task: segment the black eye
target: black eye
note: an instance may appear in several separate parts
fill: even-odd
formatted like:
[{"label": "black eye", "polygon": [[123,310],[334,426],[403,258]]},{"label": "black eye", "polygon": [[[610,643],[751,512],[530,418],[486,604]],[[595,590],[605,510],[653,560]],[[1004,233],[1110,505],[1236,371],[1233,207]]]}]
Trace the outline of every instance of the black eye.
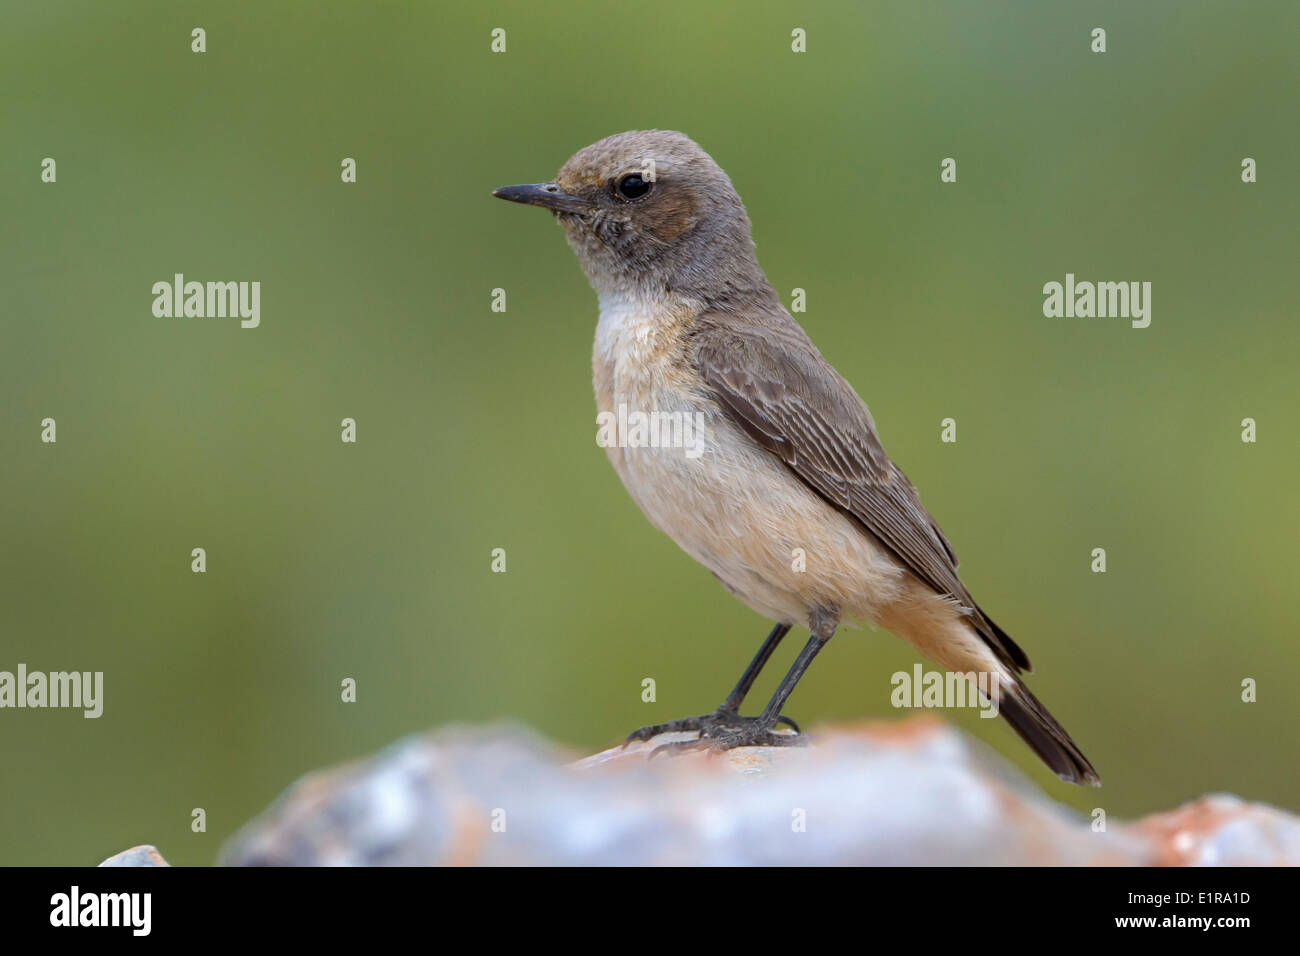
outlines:
[{"label": "black eye", "polygon": [[652,183],[643,179],[641,175],[633,173],[624,176],[619,179],[616,188],[618,195],[625,200],[632,201],[642,198],[651,190]]}]

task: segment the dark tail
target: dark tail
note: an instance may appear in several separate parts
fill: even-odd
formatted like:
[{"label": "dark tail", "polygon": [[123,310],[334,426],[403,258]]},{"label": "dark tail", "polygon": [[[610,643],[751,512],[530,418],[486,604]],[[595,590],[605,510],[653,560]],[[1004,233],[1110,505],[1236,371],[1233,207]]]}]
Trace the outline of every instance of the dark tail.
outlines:
[{"label": "dark tail", "polygon": [[1064,729],[1021,681],[1015,679],[1009,686],[1003,688],[998,698],[999,712],[1029,746],[1058,777],[1067,782],[1100,786],[1100,778],[1090,763]]}]

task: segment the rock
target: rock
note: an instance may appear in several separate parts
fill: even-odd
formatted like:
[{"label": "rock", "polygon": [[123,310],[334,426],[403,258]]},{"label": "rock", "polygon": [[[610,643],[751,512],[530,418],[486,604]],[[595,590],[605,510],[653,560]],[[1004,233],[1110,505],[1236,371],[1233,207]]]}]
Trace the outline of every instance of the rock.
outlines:
[{"label": "rock", "polygon": [[647,760],[653,746],[692,735],[669,735],[573,761],[571,756],[518,727],[457,728],[405,738],[370,759],[307,775],[229,842],[220,861],[228,865],[800,865],[1092,865],[1300,863],[1300,820],[1275,809],[1223,796],[1207,797],[1169,813],[1094,833],[1088,819],[1056,804],[986,747],[934,718],[923,716],[902,721],[817,730],[811,746],[743,748],[720,754],[696,752]]},{"label": "rock", "polygon": [[151,845],[139,845],[117,853],[100,863],[99,867],[166,867],[170,866],[155,847]]},{"label": "rock", "polygon": [[1153,865],[1186,866],[1300,866],[1300,819],[1276,808],[1263,804],[1249,803],[1229,794],[1211,794],[1168,812],[1150,815],[1130,827],[1133,837],[1147,846],[1147,862]]}]

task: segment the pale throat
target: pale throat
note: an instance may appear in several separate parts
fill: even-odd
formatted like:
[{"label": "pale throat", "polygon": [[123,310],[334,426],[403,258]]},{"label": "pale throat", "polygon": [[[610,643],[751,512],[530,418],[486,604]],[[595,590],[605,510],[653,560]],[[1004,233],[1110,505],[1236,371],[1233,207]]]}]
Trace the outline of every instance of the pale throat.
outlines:
[{"label": "pale throat", "polygon": [[622,293],[601,293],[599,297],[600,311],[593,352],[593,380],[598,411],[616,411],[621,404],[630,410],[651,413],[695,408],[692,381],[695,377],[685,356],[684,333],[698,313],[698,304],[679,296],[666,294],[651,296]]},{"label": "pale throat", "polygon": [[628,361],[634,363],[650,361],[670,350],[683,325],[695,312],[694,303],[669,293],[648,294],[624,290],[598,293],[599,317],[596,331],[595,350],[597,359],[612,367]]}]

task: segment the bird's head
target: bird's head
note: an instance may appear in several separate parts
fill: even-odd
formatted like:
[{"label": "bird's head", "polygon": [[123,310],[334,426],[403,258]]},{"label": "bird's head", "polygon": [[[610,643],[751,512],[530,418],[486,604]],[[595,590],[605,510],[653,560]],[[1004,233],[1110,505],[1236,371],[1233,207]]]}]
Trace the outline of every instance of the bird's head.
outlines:
[{"label": "bird's head", "polygon": [[550,209],[560,222],[586,274],[598,293],[658,294],[664,290],[708,299],[722,290],[767,286],[755,259],[748,215],[728,176],[696,143],[677,131],[630,131],[605,138],[577,152],[565,163],[553,181],[497,188],[494,197]]}]

